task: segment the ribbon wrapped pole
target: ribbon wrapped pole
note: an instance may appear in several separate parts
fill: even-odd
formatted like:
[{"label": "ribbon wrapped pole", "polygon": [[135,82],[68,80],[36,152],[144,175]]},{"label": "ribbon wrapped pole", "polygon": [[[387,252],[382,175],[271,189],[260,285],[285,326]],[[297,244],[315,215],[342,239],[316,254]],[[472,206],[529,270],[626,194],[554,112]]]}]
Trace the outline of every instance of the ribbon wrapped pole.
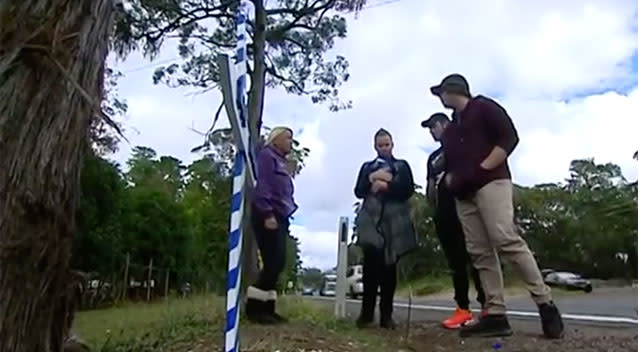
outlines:
[{"label": "ribbon wrapped pole", "polygon": [[241,274],[242,232],[242,220],[244,209],[243,187],[246,175],[246,169],[243,154],[238,152],[235,159],[235,165],[233,175],[233,191],[231,200],[230,219],[229,248],[228,270],[227,279],[226,323],[225,338],[225,352],[239,352],[239,326],[240,304]]},{"label": "ribbon wrapped pole", "polygon": [[236,17],[237,35],[237,44],[234,57],[234,65],[231,64],[228,56],[220,56],[220,70],[222,74],[222,87],[226,108],[235,137],[238,144],[233,174],[233,189],[231,201],[229,233],[229,245],[227,283],[225,345],[225,352],[239,352],[239,328],[240,306],[242,242],[242,220],[244,216],[244,185],[248,174],[253,185],[256,179],[253,160],[248,119],[246,86],[248,81],[247,72],[247,32],[248,8],[246,0],[242,0]]}]

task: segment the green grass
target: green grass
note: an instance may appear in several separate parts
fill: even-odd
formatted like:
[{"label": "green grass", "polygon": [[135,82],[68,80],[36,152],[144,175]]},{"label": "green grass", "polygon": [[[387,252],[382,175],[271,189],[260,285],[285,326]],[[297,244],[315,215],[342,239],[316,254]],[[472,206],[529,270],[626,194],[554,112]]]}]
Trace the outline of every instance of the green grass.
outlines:
[{"label": "green grass", "polygon": [[451,280],[450,276],[427,276],[420,279],[415,280],[407,283],[401,284],[398,291],[400,295],[408,296],[410,292],[410,287],[414,296],[422,296],[429,295],[441,292],[452,289]]},{"label": "green grass", "polygon": [[212,297],[195,297],[191,299],[175,299],[171,301],[151,304],[127,304],[109,309],[79,312],[76,316],[74,328],[81,337],[91,346],[94,351],[110,352],[129,351],[156,351],[157,346],[178,342],[183,339],[191,338],[211,330],[219,330],[223,323],[223,299]]},{"label": "green grass", "polygon": [[[74,329],[89,345],[93,351],[104,352],[143,352],[201,350],[191,346],[204,346],[202,351],[217,351],[221,346],[224,322],[224,298],[206,297],[201,296],[190,299],[174,299],[168,302],[149,304],[129,304],[108,309],[80,312],[76,315]],[[381,337],[376,334],[356,329],[353,321],[335,319],[330,309],[320,303],[305,300],[299,297],[284,297],[279,306],[280,312],[291,319],[292,323],[276,329],[282,334],[265,334],[261,327],[252,325],[242,320],[242,343],[253,347],[246,350],[277,350],[281,346],[287,346],[303,337],[309,336],[311,340],[327,340],[343,346],[352,343],[362,346],[368,346],[363,350],[376,351],[384,351],[386,345]],[[255,344],[261,346],[256,349]]]}]

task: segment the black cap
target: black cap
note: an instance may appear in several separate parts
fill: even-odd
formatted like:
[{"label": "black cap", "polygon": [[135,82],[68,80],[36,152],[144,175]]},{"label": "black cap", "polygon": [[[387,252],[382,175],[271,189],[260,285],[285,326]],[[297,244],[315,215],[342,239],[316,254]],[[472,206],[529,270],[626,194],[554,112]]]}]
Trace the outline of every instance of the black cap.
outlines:
[{"label": "black cap", "polygon": [[429,128],[433,127],[436,123],[439,123],[450,122],[450,120],[446,114],[442,113],[439,112],[432,115],[427,119],[421,122],[421,126],[424,128]]},{"label": "black cap", "polygon": [[433,95],[440,96],[442,92],[454,93],[466,96],[471,98],[470,92],[469,85],[466,79],[462,75],[458,74],[451,74],[446,76],[439,85],[431,87],[430,89]]}]

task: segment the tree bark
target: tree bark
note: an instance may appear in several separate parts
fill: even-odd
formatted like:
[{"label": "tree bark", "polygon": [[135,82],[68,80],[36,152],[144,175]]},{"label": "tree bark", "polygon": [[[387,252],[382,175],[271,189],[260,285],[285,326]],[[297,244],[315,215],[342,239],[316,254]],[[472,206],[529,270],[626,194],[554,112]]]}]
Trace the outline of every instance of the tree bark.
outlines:
[{"label": "tree bark", "polygon": [[[263,0],[254,0],[255,12],[255,28],[253,42],[253,70],[251,76],[251,87],[249,92],[248,107],[249,126],[252,146],[257,147],[260,140],[265,89],[265,72],[266,22],[266,14]],[[244,189],[245,204],[243,224],[243,232],[244,234],[242,243],[244,283],[244,287],[251,284],[256,281],[259,270],[258,263],[258,254],[256,242],[250,219],[252,210],[251,206],[254,195],[254,191],[246,178]],[[256,150],[253,150],[253,155],[257,157]]]},{"label": "tree bark", "polygon": [[75,212],[79,197],[81,152],[88,147],[89,124],[102,96],[104,68],[114,11],[112,0],[23,0],[0,2],[0,256],[0,352],[61,352],[72,321],[76,289],[74,277],[69,268],[71,245],[75,230]]}]

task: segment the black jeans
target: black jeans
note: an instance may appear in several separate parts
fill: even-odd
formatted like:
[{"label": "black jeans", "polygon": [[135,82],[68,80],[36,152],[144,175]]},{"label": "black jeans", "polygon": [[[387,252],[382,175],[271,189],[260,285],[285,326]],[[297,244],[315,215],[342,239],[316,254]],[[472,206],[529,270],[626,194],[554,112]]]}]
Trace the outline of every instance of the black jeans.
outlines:
[{"label": "black jeans", "polygon": [[391,265],[385,265],[384,250],[371,247],[363,247],[363,297],[360,320],[371,321],[374,319],[374,313],[377,293],[380,287],[380,309],[381,321],[387,321],[391,319],[393,308],[393,300],[397,282],[397,272],[396,263]]},{"label": "black jeans", "polygon": [[454,298],[459,308],[464,309],[469,309],[469,280],[468,269],[470,272],[477,291],[477,300],[483,306],[485,302],[485,295],[480,282],[478,271],[471,265],[471,261],[466,248],[465,239],[462,227],[457,215],[454,199],[450,196],[441,194],[439,197],[439,202],[435,211],[434,221],[438,237],[447,260],[449,267],[452,272],[452,276],[455,294]]},{"label": "black jeans", "polygon": [[277,230],[270,230],[265,228],[264,223],[265,219],[253,210],[252,214],[252,224],[263,265],[259,275],[258,280],[255,286],[259,289],[265,291],[275,290],[280,275],[284,270],[286,262],[286,242],[289,231],[289,219],[277,216],[278,226]]}]

